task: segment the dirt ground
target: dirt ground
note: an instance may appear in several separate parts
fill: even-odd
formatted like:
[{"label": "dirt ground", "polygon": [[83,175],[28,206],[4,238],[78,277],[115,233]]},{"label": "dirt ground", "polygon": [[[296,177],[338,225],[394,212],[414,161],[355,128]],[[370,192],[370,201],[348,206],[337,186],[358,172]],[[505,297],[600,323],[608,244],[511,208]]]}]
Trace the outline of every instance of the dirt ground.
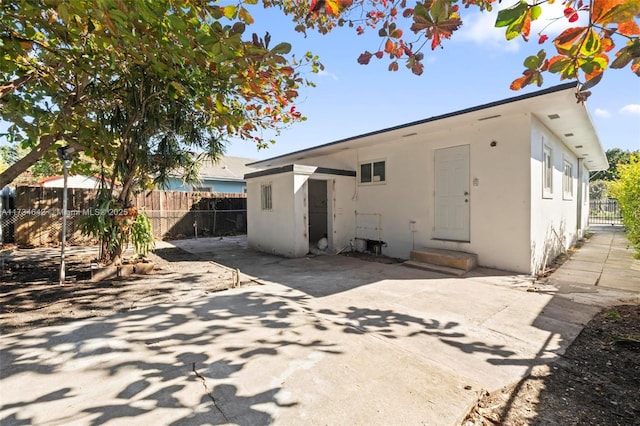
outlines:
[{"label": "dirt ground", "polygon": [[[529,376],[517,383],[492,393],[481,392],[477,403],[462,423],[466,425],[640,425],[640,305],[611,307],[598,314],[586,327],[562,357],[556,363],[534,367]],[[156,304],[206,296],[234,285],[236,278],[233,271],[179,249],[160,249],[150,256],[155,265],[153,275],[99,282],[90,281],[90,265],[93,255],[88,251],[67,256],[68,284],[61,286],[57,283],[59,258],[39,256],[37,251],[23,250],[3,261],[0,272],[0,332],[4,334],[91,317],[100,316]],[[383,261],[378,257],[364,256],[362,260]],[[5,246],[1,252],[17,248]]]},{"label": "dirt ground", "polygon": [[[137,275],[124,278],[95,282],[91,281],[91,262],[96,256],[95,250],[73,251],[66,255],[67,282],[64,286],[58,285],[59,269],[59,256],[51,257],[51,249],[21,249],[0,264],[0,334],[9,333],[91,317],[102,316],[152,305],[206,296],[211,293],[228,289],[235,284],[235,272],[212,262],[204,260],[178,248],[157,250],[148,256],[154,264],[154,271],[149,275]],[[17,248],[5,246],[1,253]]]},{"label": "dirt ground", "polygon": [[622,305],[603,310],[592,319],[562,357],[554,364],[536,367],[529,376],[519,382],[492,393],[482,393],[476,405],[462,424],[470,425],[640,425],[640,306]]}]

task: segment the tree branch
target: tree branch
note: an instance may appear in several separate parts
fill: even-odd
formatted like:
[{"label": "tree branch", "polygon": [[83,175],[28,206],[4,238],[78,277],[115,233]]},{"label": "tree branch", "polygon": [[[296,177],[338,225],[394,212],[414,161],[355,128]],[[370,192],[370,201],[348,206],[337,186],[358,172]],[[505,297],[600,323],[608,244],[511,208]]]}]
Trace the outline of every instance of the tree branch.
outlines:
[{"label": "tree branch", "polygon": [[8,167],[5,171],[0,174],[0,188],[2,188],[10,183],[31,166],[41,159],[42,157],[54,144],[60,135],[56,134],[57,135],[48,135],[44,136],[40,139],[40,143],[25,156],[12,165]]},{"label": "tree branch", "polygon": [[0,85],[0,99],[25,85],[35,78],[35,73],[30,73],[15,79],[5,84]]}]

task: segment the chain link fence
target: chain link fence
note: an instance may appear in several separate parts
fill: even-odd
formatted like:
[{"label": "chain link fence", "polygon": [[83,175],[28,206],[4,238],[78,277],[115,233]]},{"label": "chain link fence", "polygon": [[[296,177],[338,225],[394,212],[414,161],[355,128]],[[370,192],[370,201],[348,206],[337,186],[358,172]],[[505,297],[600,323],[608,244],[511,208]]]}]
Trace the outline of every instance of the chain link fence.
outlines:
[{"label": "chain link fence", "polygon": [[[225,210],[160,211],[150,210],[145,211],[151,222],[155,239],[175,239],[243,234],[247,231],[246,209]],[[2,243],[16,243],[16,244],[29,247],[58,245],[61,240],[63,216],[61,211],[36,211],[15,209],[11,210],[6,209],[0,217],[0,222],[2,226]],[[88,213],[78,210],[70,210],[67,214],[67,226],[66,239],[68,244],[75,245],[94,244],[98,242],[94,239],[81,233],[79,226],[83,219],[87,217]]]}]

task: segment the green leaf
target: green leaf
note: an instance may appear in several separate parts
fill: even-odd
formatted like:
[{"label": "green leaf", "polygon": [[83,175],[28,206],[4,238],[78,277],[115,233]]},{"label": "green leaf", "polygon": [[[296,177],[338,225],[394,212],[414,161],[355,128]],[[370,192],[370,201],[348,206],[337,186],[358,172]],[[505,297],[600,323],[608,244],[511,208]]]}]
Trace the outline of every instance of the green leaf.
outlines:
[{"label": "green leaf", "polygon": [[447,5],[444,0],[435,0],[432,5],[430,11],[434,21],[441,21],[447,18]]},{"label": "green leaf", "polygon": [[529,8],[527,1],[522,1],[514,6],[510,8],[499,10],[495,25],[495,27],[503,27],[511,25],[518,20],[523,20],[526,13]]},{"label": "green leaf", "polygon": [[581,43],[580,53],[585,56],[592,56],[600,52],[602,45],[600,37],[593,28],[590,28],[582,44]]},{"label": "green leaf", "polygon": [[237,11],[237,7],[234,5],[228,5],[223,8],[223,13],[226,18],[231,19],[235,18]]},{"label": "green leaf", "polygon": [[531,7],[531,19],[532,21],[538,19],[542,13],[542,7],[538,5],[534,5],[536,6]]},{"label": "green leaf", "polygon": [[428,15],[428,11],[422,3],[416,3],[413,14],[415,18],[417,16],[426,18]]},{"label": "green leaf", "polygon": [[534,55],[527,57],[524,61],[524,66],[528,69],[534,70],[540,67],[541,63],[542,63],[539,57]]},{"label": "green leaf", "polygon": [[554,73],[559,73],[563,71],[566,67],[570,65],[571,61],[568,59],[559,59],[561,60],[553,61],[551,64],[549,68],[549,72]]},{"label": "green leaf", "polygon": [[244,23],[240,22],[235,22],[230,32],[230,35],[234,35],[238,34],[239,35],[243,34],[246,28],[246,26]]},{"label": "green leaf", "polygon": [[505,35],[507,40],[511,40],[519,36],[522,32],[523,27],[525,22],[526,12],[510,24],[508,27]]},{"label": "green leaf", "polygon": [[279,54],[288,54],[291,50],[292,47],[290,43],[284,42],[282,42],[275,46],[271,51],[272,53]]},{"label": "green leaf", "polygon": [[58,5],[57,9],[58,17],[65,23],[67,23],[69,19],[69,13],[68,8],[64,2],[62,2]]},{"label": "green leaf", "polygon": [[171,24],[172,29],[176,30],[178,32],[182,32],[186,30],[186,24],[183,19],[182,20],[179,16],[173,15],[169,15],[168,18]]}]

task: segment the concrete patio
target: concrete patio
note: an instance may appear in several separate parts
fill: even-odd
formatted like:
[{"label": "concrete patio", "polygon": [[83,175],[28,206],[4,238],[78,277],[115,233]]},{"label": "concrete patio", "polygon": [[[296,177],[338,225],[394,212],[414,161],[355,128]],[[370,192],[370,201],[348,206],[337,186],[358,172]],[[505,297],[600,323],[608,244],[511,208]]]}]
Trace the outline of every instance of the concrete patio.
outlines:
[{"label": "concrete patio", "polygon": [[121,314],[1,336],[0,370],[1,425],[44,424],[95,425],[310,424],[408,424],[451,425],[459,422],[481,389],[494,390],[520,379],[538,365],[552,361],[570,344],[584,326],[601,307],[624,303],[640,303],[640,262],[632,258],[619,229],[602,229],[545,283],[533,283],[530,277],[479,268],[459,279],[397,265],[368,262],[348,257],[321,255],[291,260],[247,250],[242,238],[184,240],[160,245],[178,247],[231,268],[240,268],[245,280],[260,283],[206,297],[135,310]]}]

